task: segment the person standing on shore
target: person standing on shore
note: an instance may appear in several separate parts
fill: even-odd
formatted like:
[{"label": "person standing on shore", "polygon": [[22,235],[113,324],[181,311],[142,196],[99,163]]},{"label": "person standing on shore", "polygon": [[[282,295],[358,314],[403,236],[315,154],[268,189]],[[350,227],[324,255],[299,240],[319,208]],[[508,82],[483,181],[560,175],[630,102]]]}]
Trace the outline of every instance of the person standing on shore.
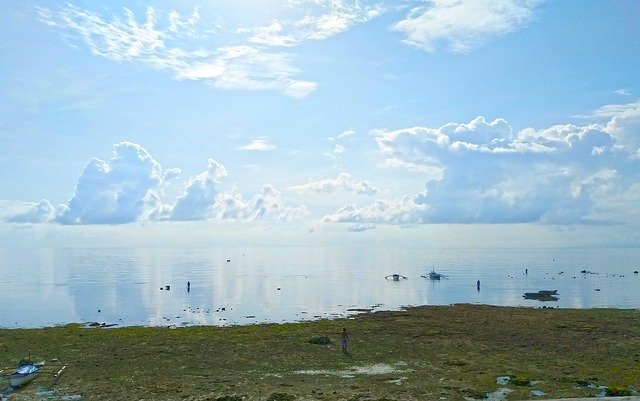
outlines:
[{"label": "person standing on shore", "polygon": [[346,329],[347,328],[343,328],[340,339],[340,343],[342,351],[342,352],[346,354],[348,352],[347,350],[349,339]]}]

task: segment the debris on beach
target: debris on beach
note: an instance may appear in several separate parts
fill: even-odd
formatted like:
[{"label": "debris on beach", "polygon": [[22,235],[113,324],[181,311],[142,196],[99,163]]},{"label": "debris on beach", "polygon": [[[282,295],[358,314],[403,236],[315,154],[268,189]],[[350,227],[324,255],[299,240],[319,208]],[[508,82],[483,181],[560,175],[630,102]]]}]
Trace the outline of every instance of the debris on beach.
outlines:
[{"label": "debris on beach", "polygon": [[366,313],[372,312],[374,310],[371,308],[351,308],[347,309],[347,312],[351,312]]},{"label": "debris on beach", "polygon": [[315,345],[328,345],[332,344],[332,342],[329,337],[323,336],[319,336],[321,337],[315,337],[311,339],[308,340],[307,343]]},{"label": "debris on beach", "polygon": [[118,324],[108,324],[104,322],[101,323],[97,322],[87,322],[89,323],[85,323],[85,327],[90,328],[108,328],[118,326]]}]

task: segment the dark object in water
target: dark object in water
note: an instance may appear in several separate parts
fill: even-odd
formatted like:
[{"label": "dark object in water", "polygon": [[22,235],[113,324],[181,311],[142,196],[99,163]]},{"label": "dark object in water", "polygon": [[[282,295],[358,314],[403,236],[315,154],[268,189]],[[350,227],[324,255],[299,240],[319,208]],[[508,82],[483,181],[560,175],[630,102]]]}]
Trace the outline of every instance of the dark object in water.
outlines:
[{"label": "dark object in water", "polygon": [[391,275],[385,276],[385,279],[389,280],[390,277],[393,281],[398,281],[401,279],[399,278],[407,279],[407,277],[399,274],[393,274]]},{"label": "dark object in water", "polygon": [[522,298],[536,300],[544,302],[545,301],[556,301],[560,298],[554,295],[557,295],[557,290],[539,290],[541,291],[530,293],[532,292],[525,293]]},{"label": "dark object in water", "polygon": [[170,290],[170,285],[166,285],[165,288],[165,290]]}]

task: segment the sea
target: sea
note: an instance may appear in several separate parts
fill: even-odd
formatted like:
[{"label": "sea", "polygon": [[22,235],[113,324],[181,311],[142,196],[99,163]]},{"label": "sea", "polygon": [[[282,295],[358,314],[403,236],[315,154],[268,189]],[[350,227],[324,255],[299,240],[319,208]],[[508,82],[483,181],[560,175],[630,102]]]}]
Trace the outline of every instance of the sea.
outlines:
[{"label": "sea", "polygon": [[[73,323],[112,326],[163,326],[178,327],[200,325],[220,326],[291,322],[352,316],[359,313],[372,313],[425,305],[478,304],[505,306],[576,308],[640,308],[640,249],[636,248],[389,248],[373,247],[272,247],[173,249],[141,248],[0,248],[0,328],[38,328]],[[524,293],[557,289],[557,300],[545,301],[523,298]],[[431,280],[427,274],[432,270],[444,276],[439,280]]]}]

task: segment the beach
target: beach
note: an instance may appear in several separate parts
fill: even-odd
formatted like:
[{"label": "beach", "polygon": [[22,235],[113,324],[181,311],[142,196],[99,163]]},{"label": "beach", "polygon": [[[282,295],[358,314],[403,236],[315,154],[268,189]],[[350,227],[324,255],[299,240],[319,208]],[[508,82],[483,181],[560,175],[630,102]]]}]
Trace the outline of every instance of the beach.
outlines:
[{"label": "beach", "polygon": [[[463,304],[459,305],[418,307],[392,312],[363,313],[353,317],[295,323],[242,325],[225,327],[205,326],[181,327],[92,327],[76,325],[31,329],[0,329],[1,367],[13,367],[30,352],[32,361],[46,361],[39,378],[9,396],[13,400],[56,399],[109,400],[344,400],[501,399],[514,400],[636,395],[640,387],[640,311],[633,309],[584,309],[505,307]],[[341,350],[340,337],[343,327],[350,336],[346,353]],[[65,365],[66,369],[57,378],[51,375]]]}]

